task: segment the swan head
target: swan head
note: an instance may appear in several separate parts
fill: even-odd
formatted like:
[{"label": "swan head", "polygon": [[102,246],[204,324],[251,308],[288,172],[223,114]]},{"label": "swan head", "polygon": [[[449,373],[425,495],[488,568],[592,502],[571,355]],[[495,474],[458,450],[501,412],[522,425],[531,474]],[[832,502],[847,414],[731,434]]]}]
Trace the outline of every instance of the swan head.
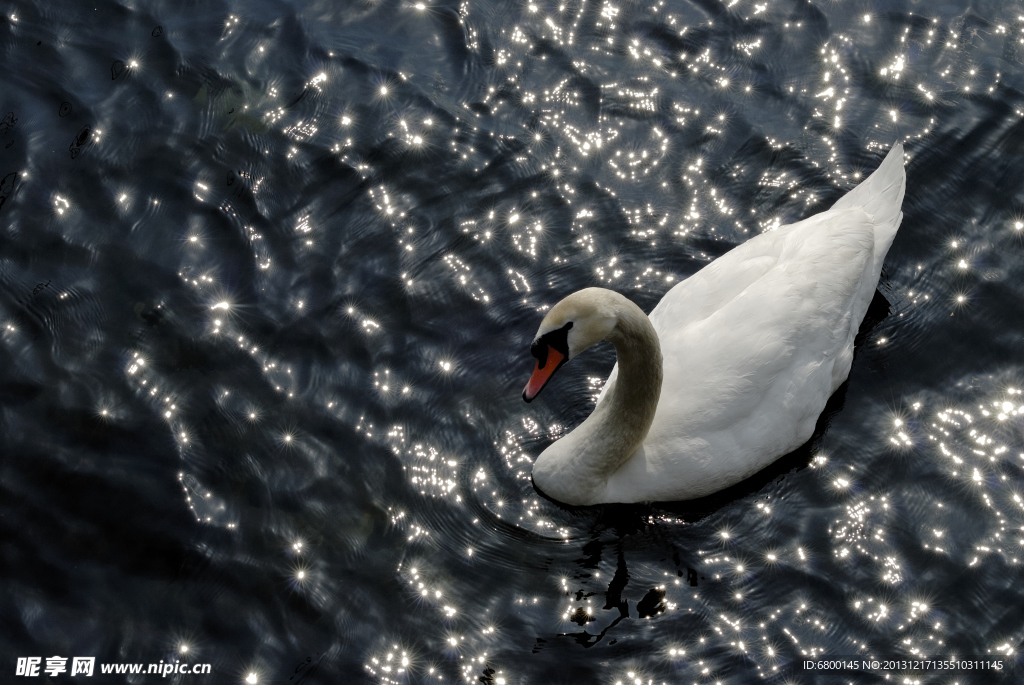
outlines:
[{"label": "swan head", "polygon": [[601,288],[588,288],[571,294],[556,304],[545,316],[531,345],[531,353],[537,360],[535,368],[523,392],[523,399],[529,403],[535,398],[559,368],[578,354],[609,336],[618,324],[616,308],[618,298],[624,299],[621,295]]}]

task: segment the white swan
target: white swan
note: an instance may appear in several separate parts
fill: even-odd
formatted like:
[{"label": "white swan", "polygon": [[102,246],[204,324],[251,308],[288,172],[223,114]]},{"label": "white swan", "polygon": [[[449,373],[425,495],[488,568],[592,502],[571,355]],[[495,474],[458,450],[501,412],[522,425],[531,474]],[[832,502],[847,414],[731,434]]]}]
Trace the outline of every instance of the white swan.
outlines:
[{"label": "white swan", "polygon": [[562,364],[602,339],[614,344],[618,359],[592,413],[580,426],[544,450],[533,466],[534,483],[545,494],[567,504],[681,500],[702,497],[741,481],[808,440],[828,398],[849,375],[855,335],[873,296],[885,256],[901,223],[905,181],[902,145],[896,144],[876,171],[829,210],[799,222],[753,237],[670,289],[648,317],[634,303],[609,289],[589,288],[573,293],[554,306],[544,317],[530,350],[538,362],[522,396],[529,403]]}]

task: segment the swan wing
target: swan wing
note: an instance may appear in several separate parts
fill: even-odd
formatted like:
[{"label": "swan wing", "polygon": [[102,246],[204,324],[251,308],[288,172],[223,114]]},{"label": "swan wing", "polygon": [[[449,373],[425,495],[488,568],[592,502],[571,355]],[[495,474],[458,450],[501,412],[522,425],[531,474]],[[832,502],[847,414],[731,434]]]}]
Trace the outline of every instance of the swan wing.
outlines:
[{"label": "swan wing", "polygon": [[816,419],[836,384],[836,370],[845,378],[852,358],[852,344],[860,319],[854,320],[857,300],[874,267],[875,220],[862,209],[855,207],[828,211],[799,223],[738,263],[744,288],[716,279],[734,293],[705,317],[689,321],[675,316],[688,307],[667,305],[658,316],[651,315],[661,343],[664,362],[664,379],[658,409],[641,452],[608,479],[609,501],[696,498],[747,477],[811,436]]},{"label": "swan wing", "polygon": [[[649,316],[658,333],[669,330],[683,322],[695,323],[713,314],[776,266],[786,242],[793,233],[799,234],[811,227],[821,226],[820,214],[754,237],[730,251],[669,290]],[[834,204],[829,212],[860,209],[871,216],[874,240],[873,259],[869,277],[864,279],[853,301],[854,315],[858,327],[869,305],[887,252],[901,223],[906,180],[903,145],[896,143],[876,170],[864,181]],[[597,399],[599,404],[617,377],[617,363]]]},{"label": "swan wing", "polygon": [[[670,290],[650,315],[661,342],[664,378],[657,412],[642,449],[608,479],[604,501],[672,500],[699,497],[740,481],[808,440],[829,396],[849,376],[854,339],[872,297],[887,252],[901,223],[905,183],[902,145],[896,144],[876,171],[828,211],[747,241]],[[615,367],[598,402],[618,378]]]},{"label": "swan wing", "polygon": [[[774,232],[760,235],[738,246],[704,267],[694,274],[670,289],[652,311],[649,317],[662,342],[663,358],[673,352],[665,349],[664,336],[677,327],[685,325],[692,326],[714,314],[776,266],[781,252],[784,235]],[[617,377],[618,364],[616,363],[598,398],[598,403],[602,400]],[[798,225],[783,227],[789,229]]]}]

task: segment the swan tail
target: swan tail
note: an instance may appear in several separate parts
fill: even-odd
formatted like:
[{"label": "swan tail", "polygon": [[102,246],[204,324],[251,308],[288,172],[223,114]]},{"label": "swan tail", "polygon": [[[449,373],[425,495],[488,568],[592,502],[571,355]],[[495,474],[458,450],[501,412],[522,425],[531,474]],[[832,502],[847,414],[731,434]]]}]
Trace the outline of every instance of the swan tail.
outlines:
[{"label": "swan tail", "polygon": [[903,160],[904,156],[902,144],[896,143],[876,170],[865,180],[835,203],[832,210],[860,207],[867,213],[874,216],[879,224],[892,223],[900,212],[905,189],[905,173]]},{"label": "swan tail", "polygon": [[904,153],[902,144],[896,142],[878,168],[864,181],[834,204],[831,210],[860,208],[873,217],[875,236],[874,264],[876,273],[880,271],[882,263],[901,223],[903,216],[901,209],[905,193],[906,179],[904,164]]},{"label": "swan tail", "polygon": [[872,258],[867,262],[865,271],[851,303],[851,318],[845,345],[841,347],[833,369],[832,386],[833,391],[847,378],[852,360],[855,336],[870,304],[879,279],[884,259],[894,239],[903,217],[901,208],[904,197],[906,181],[903,147],[897,142],[874,173],[835,204],[833,210],[862,209],[870,218],[874,241]]}]

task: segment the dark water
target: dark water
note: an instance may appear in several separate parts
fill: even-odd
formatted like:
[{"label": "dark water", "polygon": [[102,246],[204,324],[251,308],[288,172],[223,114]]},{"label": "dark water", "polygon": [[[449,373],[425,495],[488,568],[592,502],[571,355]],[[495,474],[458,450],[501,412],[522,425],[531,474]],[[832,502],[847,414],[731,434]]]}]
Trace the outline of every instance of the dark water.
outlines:
[{"label": "dark water", "polygon": [[[1024,4],[842,0],[431,2],[14,2],[0,21],[0,327],[0,651],[3,682],[91,682],[75,675],[16,677],[17,657],[96,656],[96,682],[265,683],[645,683],[1022,682],[1024,664],[1011,676],[971,673],[807,673],[793,669],[806,655],[980,655],[1016,663],[1024,634],[1021,562],[1024,557],[1024,223]],[[579,358],[530,406],[519,398],[532,364],[527,348],[545,307],[584,285],[616,288],[649,311],[672,284],[756,233],[824,209],[874,167],[895,139],[908,146],[906,211],[851,373],[811,444],[763,477],[709,503],[564,509],[536,495],[529,478],[531,461],[554,436],[583,420],[614,360],[610,345]],[[99,663],[210,662],[212,675],[100,675]]]}]

